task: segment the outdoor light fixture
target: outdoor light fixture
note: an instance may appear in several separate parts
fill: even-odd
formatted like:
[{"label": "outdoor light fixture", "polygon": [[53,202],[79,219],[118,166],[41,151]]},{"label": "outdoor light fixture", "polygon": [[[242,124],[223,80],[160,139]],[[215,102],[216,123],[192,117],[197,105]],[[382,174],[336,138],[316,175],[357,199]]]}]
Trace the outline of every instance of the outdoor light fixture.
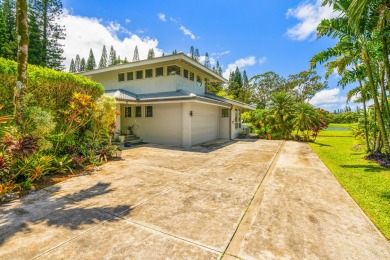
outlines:
[{"label": "outdoor light fixture", "polygon": [[190,115],[192,118],[193,115],[193,111],[190,111]]}]

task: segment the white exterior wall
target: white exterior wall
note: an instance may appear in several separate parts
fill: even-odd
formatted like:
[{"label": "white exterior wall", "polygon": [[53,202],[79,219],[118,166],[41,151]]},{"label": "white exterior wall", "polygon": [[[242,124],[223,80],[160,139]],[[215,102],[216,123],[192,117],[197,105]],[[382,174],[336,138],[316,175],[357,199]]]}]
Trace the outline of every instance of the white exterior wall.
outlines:
[{"label": "white exterior wall", "polygon": [[[128,70],[111,71],[92,75],[91,79],[102,84],[106,90],[115,89],[123,89],[136,94],[144,94],[164,92],[176,91],[180,89],[193,93],[198,94],[204,94],[205,92],[204,76],[198,73],[194,70],[191,71],[195,73],[195,80],[199,74],[199,76],[202,80],[202,86],[198,86],[196,82],[183,77],[183,68],[181,68],[181,75],[173,75],[131,80],[129,81],[126,80],[126,73]],[[118,73],[125,73],[125,81],[118,82]],[[167,66],[164,66],[164,73],[166,74]],[[134,72],[138,70],[142,70],[142,68],[133,70],[129,70]]]},{"label": "white exterior wall", "polygon": [[181,103],[172,103],[170,104],[153,104],[153,117],[145,117],[145,105],[142,105],[142,117],[135,117],[135,109],[136,105],[130,105],[132,108],[132,117],[128,118],[123,117],[125,114],[124,109],[127,105],[122,105],[121,110],[121,121],[122,131],[126,131],[126,127],[135,124],[139,127],[133,131],[134,133],[146,142],[180,146],[182,145],[182,136]]}]

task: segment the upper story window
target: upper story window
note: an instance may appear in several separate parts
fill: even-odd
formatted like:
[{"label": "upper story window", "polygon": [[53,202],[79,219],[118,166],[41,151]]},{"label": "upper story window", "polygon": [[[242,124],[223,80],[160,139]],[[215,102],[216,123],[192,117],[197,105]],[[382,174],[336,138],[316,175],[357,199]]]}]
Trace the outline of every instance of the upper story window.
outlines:
[{"label": "upper story window", "polygon": [[136,79],[143,79],[143,70],[139,70],[141,71],[136,71]]},{"label": "upper story window", "polygon": [[145,106],[145,117],[153,117],[153,106]]},{"label": "upper story window", "polygon": [[134,80],[134,73],[132,72],[127,72],[127,80],[129,81],[130,80]]},{"label": "upper story window", "polygon": [[184,77],[188,79],[189,75],[189,71],[185,69],[184,68],[183,75]]},{"label": "upper story window", "polygon": [[145,78],[152,78],[153,76],[153,70],[151,69],[146,69],[145,72]]},{"label": "upper story window", "polygon": [[167,69],[167,75],[180,75],[180,67],[175,65],[170,65],[172,66],[168,66]]},{"label": "upper story window", "polygon": [[191,72],[189,74],[189,79],[193,81],[194,81],[194,77],[195,79],[194,75],[194,74],[195,73]]},{"label": "upper story window", "polygon": [[125,74],[123,73],[119,73],[118,76],[118,82],[121,82],[125,80]]},{"label": "upper story window", "polygon": [[163,71],[164,73],[163,67],[159,67],[155,69],[155,76],[158,77],[163,76],[164,75]]},{"label": "upper story window", "polygon": [[131,116],[131,107],[125,107],[125,113],[124,117],[126,118],[130,118]]},{"label": "upper story window", "polygon": [[141,106],[137,106],[135,109],[135,117],[142,117],[142,110]]}]

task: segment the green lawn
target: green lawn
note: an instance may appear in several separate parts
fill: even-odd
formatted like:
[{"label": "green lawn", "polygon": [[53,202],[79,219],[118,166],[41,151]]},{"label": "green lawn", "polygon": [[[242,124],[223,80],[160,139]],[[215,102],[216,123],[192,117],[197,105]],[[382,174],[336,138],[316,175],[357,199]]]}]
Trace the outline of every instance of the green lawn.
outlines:
[{"label": "green lawn", "polygon": [[389,241],[390,239],[390,170],[380,166],[375,163],[364,160],[364,152],[352,150],[354,139],[350,130],[348,130],[349,125],[341,124],[331,124],[328,130],[321,131],[315,143],[309,143],[312,148],[331,171],[341,184],[358,204]]}]

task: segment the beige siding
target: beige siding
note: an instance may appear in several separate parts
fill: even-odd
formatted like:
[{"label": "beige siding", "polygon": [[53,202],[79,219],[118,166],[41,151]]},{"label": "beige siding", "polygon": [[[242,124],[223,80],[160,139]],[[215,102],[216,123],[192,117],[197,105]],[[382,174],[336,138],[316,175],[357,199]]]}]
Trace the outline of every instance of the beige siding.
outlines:
[{"label": "beige siding", "polygon": [[135,106],[132,106],[132,118],[124,118],[124,109],[126,105],[122,105],[121,117],[122,121],[122,130],[125,131],[127,126],[135,124],[139,127],[133,131],[135,134],[140,137],[146,142],[181,146],[181,107],[180,103],[174,104],[157,104],[153,105],[153,117],[145,117],[145,106],[142,104],[142,117],[138,118],[135,117]]},{"label": "beige siding", "polygon": [[193,103],[192,108],[193,113],[192,120],[192,145],[194,145],[219,138],[219,114],[220,108],[216,106],[209,105],[197,103]]}]

